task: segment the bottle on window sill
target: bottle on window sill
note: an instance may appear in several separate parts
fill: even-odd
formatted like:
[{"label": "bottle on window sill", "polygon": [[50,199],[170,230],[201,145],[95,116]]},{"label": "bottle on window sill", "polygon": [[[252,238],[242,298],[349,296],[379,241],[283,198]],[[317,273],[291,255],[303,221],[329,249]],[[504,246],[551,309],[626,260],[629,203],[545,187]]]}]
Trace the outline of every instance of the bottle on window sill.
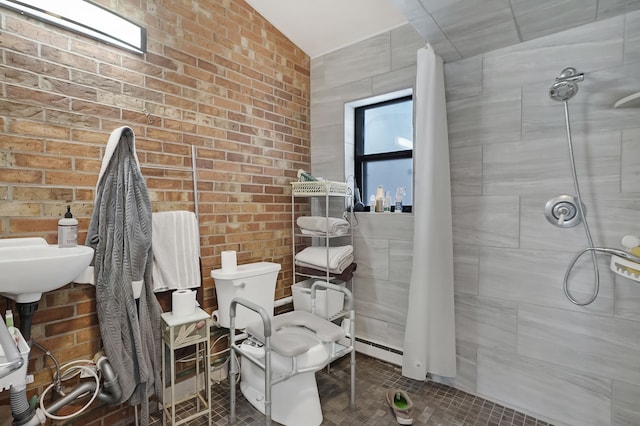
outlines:
[{"label": "bottle on window sill", "polygon": [[400,213],[402,212],[402,208],[403,198],[406,194],[406,189],[403,187],[399,187],[396,192],[395,199],[395,212]]}]

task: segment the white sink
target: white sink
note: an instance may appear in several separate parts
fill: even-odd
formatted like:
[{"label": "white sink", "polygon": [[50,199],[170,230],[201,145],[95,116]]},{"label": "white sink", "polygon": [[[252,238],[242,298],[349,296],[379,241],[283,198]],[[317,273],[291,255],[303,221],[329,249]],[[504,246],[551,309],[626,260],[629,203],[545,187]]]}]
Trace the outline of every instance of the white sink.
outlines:
[{"label": "white sink", "polygon": [[56,245],[49,245],[44,238],[10,238],[8,239],[0,239],[0,294],[10,298],[19,303],[25,303],[36,302],[40,300],[42,293],[57,289],[71,282],[87,268],[93,257],[94,250],[86,246],[78,246],[70,248],[60,248]]}]

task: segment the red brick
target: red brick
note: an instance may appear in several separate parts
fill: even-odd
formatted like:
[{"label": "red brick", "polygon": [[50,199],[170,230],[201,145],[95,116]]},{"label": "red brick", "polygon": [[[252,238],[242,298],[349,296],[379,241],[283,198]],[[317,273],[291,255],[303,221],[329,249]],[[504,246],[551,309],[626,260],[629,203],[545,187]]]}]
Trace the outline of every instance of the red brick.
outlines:
[{"label": "red brick", "polygon": [[[197,169],[205,309],[215,309],[217,303],[210,270],[220,266],[220,250],[235,249],[241,262],[272,259],[283,264],[277,290],[280,296],[289,295],[292,281],[290,181],[295,179],[297,169],[310,167],[309,94],[309,58],[244,2],[207,0],[194,10],[190,2],[143,2],[122,2],[115,6],[105,0],[99,2],[144,24],[148,30],[148,52],[143,57],[73,34],[38,25],[14,13],[8,13],[0,48],[6,63],[0,67],[5,98],[0,101],[0,126],[5,132],[0,140],[0,149],[6,151],[0,171],[0,196],[13,198],[0,207],[8,215],[0,224],[2,235],[38,235],[55,244],[57,221],[65,203],[70,203],[80,222],[80,239],[85,237],[93,207],[94,189],[109,135],[117,126],[132,126],[136,135],[136,147],[155,211],[194,208],[191,171],[191,145],[197,146]],[[33,330],[35,337],[46,340],[60,360],[91,357],[101,346],[96,313],[95,287],[71,284],[42,298],[42,312]],[[97,404],[82,419],[85,424],[118,424],[131,419],[131,410],[108,410]],[[43,355],[30,361],[48,374],[37,374],[28,392],[37,391],[51,379]],[[296,206],[296,212],[309,212],[309,205]],[[187,170],[169,170],[176,166]]]}]

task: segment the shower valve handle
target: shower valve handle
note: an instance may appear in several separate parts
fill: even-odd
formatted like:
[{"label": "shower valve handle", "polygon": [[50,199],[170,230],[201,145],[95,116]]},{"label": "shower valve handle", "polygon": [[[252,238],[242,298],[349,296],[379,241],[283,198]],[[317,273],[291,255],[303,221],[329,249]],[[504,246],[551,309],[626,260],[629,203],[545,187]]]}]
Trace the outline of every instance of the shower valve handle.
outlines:
[{"label": "shower valve handle", "polygon": [[[578,208],[576,198],[570,195],[559,195],[549,200],[545,206],[545,215],[547,219],[552,225],[564,228],[572,227],[578,224],[582,221],[581,213]],[[582,209],[582,213],[586,210],[583,204]]]},{"label": "shower valve handle", "polygon": [[558,221],[558,225],[561,226],[563,226],[565,221],[565,219],[569,214],[570,213],[568,208],[564,206],[558,208],[557,213],[559,213]]}]

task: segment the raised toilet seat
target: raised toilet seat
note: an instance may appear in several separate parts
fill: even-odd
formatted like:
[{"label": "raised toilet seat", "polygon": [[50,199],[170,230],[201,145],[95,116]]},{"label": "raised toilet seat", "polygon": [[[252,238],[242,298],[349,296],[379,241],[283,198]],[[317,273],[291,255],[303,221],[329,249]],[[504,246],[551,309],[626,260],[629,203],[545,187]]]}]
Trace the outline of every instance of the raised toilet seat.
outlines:
[{"label": "raised toilet seat", "polygon": [[351,408],[355,407],[355,344],[353,294],[346,287],[323,281],[315,281],[310,288],[311,308],[313,313],[316,305],[316,289],[330,289],[344,294],[344,309],[342,313],[348,320],[348,331],[330,321],[306,311],[298,310],[274,316],[274,300],[276,283],[281,265],[269,262],[257,262],[238,266],[234,271],[212,270],[210,275],[214,278],[219,311],[213,314],[218,320],[216,326],[228,328],[232,361],[229,366],[230,392],[230,404],[229,423],[234,425],[236,418],[236,379],[240,373],[240,388],[243,394],[252,405],[265,415],[265,425],[271,425],[271,419],[288,426],[316,426],[322,424],[322,412],[314,373],[343,356],[350,355],[350,381],[349,404]]},{"label": "raised toilet seat", "polygon": [[[294,311],[270,318],[272,332],[270,341],[272,386],[271,399],[271,413],[273,420],[284,425],[307,426],[321,425],[323,417],[314,373],[326,366],[333,358],[339,349],[336,343],[345,336],[344,329],[317,316],[304,311]],[[261,363],[265,362],[265,346],[256,347],[253,339],[265,345],[263,323],[251,323],[246,330],[251,337],[239,347],[242,355],[240,389],[247,400],[258,410],[265,414],[265,369],[260,365],[254,364],[247,356],[251,356]]]},{"label": "raised toilet seat", "polygon": [[[343,329],[335,324],[328,321],[306,311],[291,311],[271,318],[271,349],[276,353],[285,357],[294,357],[302,354],[308,351],[314,346],[319,343],[334,343],[345,337],[345,333]],[[247,330],[248,334],[254,337],[264,344],[264,328],[262,322],[253,322],[247,326]],[[293,327],[302,327],[312,331],[317,339],[309,340],[300,338],[296,334],[292,334],[290,328]]]}]

